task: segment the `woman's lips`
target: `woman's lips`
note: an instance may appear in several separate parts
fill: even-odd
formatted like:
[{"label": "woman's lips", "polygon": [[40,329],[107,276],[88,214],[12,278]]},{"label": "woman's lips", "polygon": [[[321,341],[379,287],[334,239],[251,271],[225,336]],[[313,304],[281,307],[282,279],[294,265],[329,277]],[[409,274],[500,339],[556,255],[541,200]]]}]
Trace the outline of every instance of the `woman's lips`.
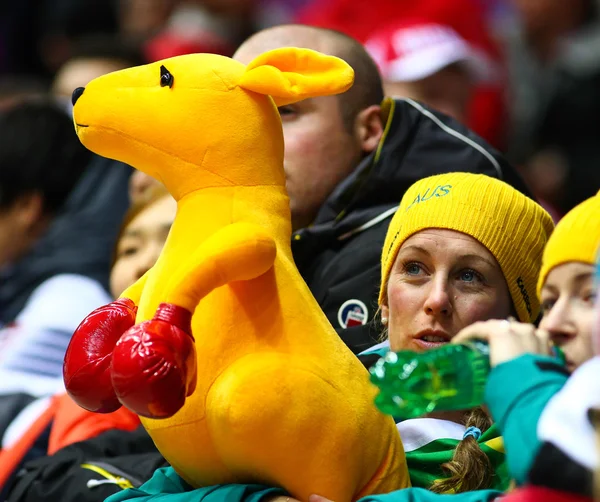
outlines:
[{"label": "woman's lips", "polygon": [[421,339],[415,339],[413,340],[416,345],[424,350],[428,350],[437,348],[446,344],[449,343],[448,341],[434,342]]},{"label": "woman's lips", "polygon": [[442,331],[434,330],[425,330],[413,336],[413,342],[419,347],[424,350],[428,350],[436,348],[446,344],[451,340],[451,336],[447,333]]}]

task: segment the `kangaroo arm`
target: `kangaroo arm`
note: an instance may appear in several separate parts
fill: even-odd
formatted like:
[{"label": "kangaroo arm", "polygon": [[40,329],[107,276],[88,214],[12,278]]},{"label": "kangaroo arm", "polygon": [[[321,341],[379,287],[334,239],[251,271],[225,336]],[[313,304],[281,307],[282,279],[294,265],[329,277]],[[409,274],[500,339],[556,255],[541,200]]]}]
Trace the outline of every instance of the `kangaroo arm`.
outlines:
[{"label": "kangaroo arm", "polygon": [[166,290],[166,302],[174,304],[193,312],[199,301],[213,290],[230,282],[250,280],[258,277],[267,272],[273,265],[277,253],[275,241],[261,226],[248,223],[235,223],[223,228],[211,236],[196,249],[176,271]]}]

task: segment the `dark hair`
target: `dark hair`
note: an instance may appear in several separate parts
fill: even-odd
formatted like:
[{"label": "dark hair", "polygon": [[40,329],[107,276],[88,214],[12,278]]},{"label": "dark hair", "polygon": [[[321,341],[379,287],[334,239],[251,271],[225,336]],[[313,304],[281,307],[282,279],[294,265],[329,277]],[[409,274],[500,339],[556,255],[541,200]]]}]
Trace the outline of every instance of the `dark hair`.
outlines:
[{"label": "dark hair", "polygon": [[65,201],[88,164],[91,154],[83,146],[77,137],[71,120],[59,106],[48,100],[40,100],[20,103],[0,113],[0,209],[5,209],[11,206],[21,197],[34,193],[42,195],[44,212],[52,214],[57,211]]},{"label": "dark hair", "polygon": [[355,77],[353,86],[347,91],[339,96],[344,124],[348,131],[352,131],[355,119],[360,111],[372,105],[378,105],[382,102],[384,95],[382,80],[377,65],[360,42],[345,34],[334,30],[325,30],[334,35],[336,46],[333,54],[347,62],[354,69]]},{"label": "dark hair", "polygon": [[[488,457],[480,447],[476,439],[472,435],[459,442],[454,452],[452,460],[442,465],[442,470],[451,477],[435,481],[429,489],[436,493],[459,493],[489,488],[494,474],[492,465]],[[492,419],[480,408],[475,408],[468,413],[465,424],[466,428],[474,426],[484,432],[492,426]]]}]

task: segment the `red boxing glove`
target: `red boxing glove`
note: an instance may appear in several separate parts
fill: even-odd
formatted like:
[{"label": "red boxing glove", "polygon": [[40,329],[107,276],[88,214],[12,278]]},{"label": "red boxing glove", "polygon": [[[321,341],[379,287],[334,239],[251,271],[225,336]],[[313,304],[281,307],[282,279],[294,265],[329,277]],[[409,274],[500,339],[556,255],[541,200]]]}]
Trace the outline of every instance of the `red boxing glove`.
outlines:
[{"label": "red boxing glove", "polygon": [[63,368],[63,376],[66,389],[68,393],[79,406],[90,411],[104,413],[109,413],[117,410],[121,405],[113,389],[111,378],[111,356],[117,342],[124,333],[135,324],[137,308],[132,300],[121,298],[97,309],[87,316],[78,327],[72,337],[66,353]]},{"label": "red boxing glove", "polygon": [[187,396],[194,392],[196,384],[196,357],[194,341],[191,331],[191,312],[175,305],[163,303],[158,308],[154,318],[133,327],[121,337],[114,351],[112,361],[112,383],[120,402],[136,414],[150,418],[167,418],[175,414],[183,405]]}]

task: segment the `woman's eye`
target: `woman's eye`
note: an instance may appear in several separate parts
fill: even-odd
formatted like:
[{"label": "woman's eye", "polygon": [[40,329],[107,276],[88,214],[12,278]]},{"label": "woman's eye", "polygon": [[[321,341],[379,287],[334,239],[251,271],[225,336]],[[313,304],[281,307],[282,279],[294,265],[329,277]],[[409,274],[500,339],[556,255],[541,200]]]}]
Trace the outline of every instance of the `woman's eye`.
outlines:
[{"label": "woman's eye", "polygon": [[407,274],[412,275],[418,275],[422,270],[421,266],[416,263],[409,263],[405,265],[404,269]]},{"label": "woman's eye", "polygon": [[597,291],[590,291],[583,296],[584,301],[592,306],[595,306],[598,297],[597,295]]},{"label": "woman's eye", "polygon": [[119,253],[119,257],[131,256],[137,253],[138,249],[137,247],[131,246],[130,247],[126,247],[122,249]]},{"label": "woman's eye", "polygon": [[294,108],[291,106],[282,106],[278,108],[281,117],[289,117],[293,116],[296,113]]},{"label": "woman's eye", "polygon": [[543,315],[547,313],[551,310],[554,305],[555,301],[553,300],[545,300],[541,302],[541,311]]},{"label": "woman's eye", "polygon": [[477,272],[473,270],[468,269],[460,272],[459,277],[461,281],[467,282],[471,282],[480,281],[481,277]]}]

